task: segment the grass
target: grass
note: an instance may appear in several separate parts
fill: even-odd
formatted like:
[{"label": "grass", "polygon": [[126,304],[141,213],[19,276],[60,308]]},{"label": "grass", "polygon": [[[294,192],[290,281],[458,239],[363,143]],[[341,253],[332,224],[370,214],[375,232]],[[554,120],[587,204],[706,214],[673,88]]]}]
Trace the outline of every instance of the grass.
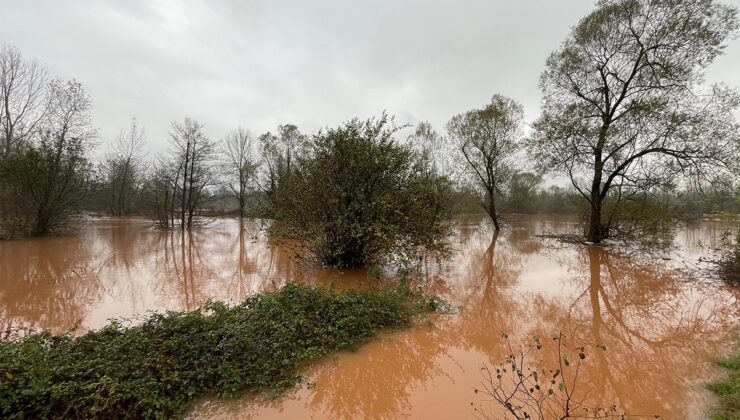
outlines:
[{"label": "grass", "polygon": [[40,333],[0,344],[0,418],[163,418],[182,417],[197,397],[207,395],[225,398],[248,392],[278,392],[299,382],[298,365],[338,349],[353,348],[373,337],[379,329],[407,327],[415,314],[434,307],[402,288],[360,292],[354,291],[340,292],[289,283],[279,291],[252,296],[239,305],[230,307],[222,303],[208,303],[200,311],[153,314],[140,325],[127,327],[117,322],[77,338]]},{"label": "grass", "polygon": [[740,352],[732,357],[719,362],[719,365],[726,369],[729,373],[726,377],[711,384],[709,387],[719,398],[719,405],[711,415],[712,420],[727,420],[740,419]]}]

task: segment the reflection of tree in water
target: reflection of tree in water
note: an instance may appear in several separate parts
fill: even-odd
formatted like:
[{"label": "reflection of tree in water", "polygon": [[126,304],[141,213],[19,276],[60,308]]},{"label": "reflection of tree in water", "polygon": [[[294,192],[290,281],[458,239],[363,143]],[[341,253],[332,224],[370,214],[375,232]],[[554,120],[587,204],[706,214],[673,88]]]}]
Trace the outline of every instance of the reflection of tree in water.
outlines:
[{"label": "reflection of tree in water", "polygon": [[210,229],[182,233],[178,231],[161,232],[149,229],[146,222],[131,220],[94,222],[75,236],[21,241],[0,241],[0,332],[19,326],[31,326],[59,333],[83,324],[84,328],[98,328],[107,322],[107,318],[145,314],[148,310],[191,309],[207,299],[243,300],[247,295],[282,285],[288,279],[305,275],[306,271],[298,271],[290,258],[278,249],[269,246],[252,223],[241,230],[228,220]]},{"label": "reflection of tree in water", "polygon": [[362,360],[348,357],[334,363],[324,365],[326,369],[318,374],[320,378],[312,395],[309,404],[315,412],[322,412],[326,418],[356,418],[360,412],[366,418],[399,418],[411,408],[408,397],[411,390],[434,377],[447,374],[439,367],[440,359],[447,356],[449,338],[442,334],[439,326],[428,325],[411,331],[397,333],[388,339],[382,338],[372,344],[371,351],[361,351]]},{"label": "reflection of tree in water", "polygon": [[[438,293],[460,307],[458,314],[435,316],[434,328],[422,327],[390,335],[362,349],[358,356],[340,356],[335,363],[321,363],[315,372],[316,387],[310,391],[292,392],[267,406],[279,411],[284,407],[303,406],[302,398],[307,398],[308,411],[317,417],[347,418],[358,417],[399,417],[414,412],[414,395],[439,376],[451,375],[451,387],[475,386],[479,379],[476,372],[479,363],[497,361],[507,355],[500,332],[508,332],[520,339],[529,339],[533,336],[549,337],[563,331],[574,344],[597,343],[606,345],[608,350],[589,352],[578,389],[589,394],[598,403],[618,403],[634,413],[662,414],[680,418],[689,415],[690,396],[695,397],[695,390],[687,385],[707,375],[699,360],[710,360],[721,343],[731,338],[737,300],[728,290],[709,287],[703,290],[681,280],[680,276],[660,265],[616,255],[599,248],[584,248],[568,245],[559,249],[541,248],[532,242],[532,226],[525,223],[526,228],[499,235],[478,226],[461,226],[454,243],[458,250],[447,268],[424,280],[427,292]],[[558,285],[541,292],[525,282],[523,274],[535,259],[552,269],[544,274]],[[570,229],[571,223],[536,225],[543,229],[559,228]],[[545,365],[556,366],[554,353],[544,351]],[[260,408],[246,408],[249,415],[260,415]],[[475,398],[471,392],[470,400],[458,402],[467,406]],[[463,369],[451,368],[458,362]]]},{"label": "reflection of tree in water", "polygon": [[501,344],[499,338],[501,332],[518,328],[517,319],[520,312],[518,299],[515,290],[522,267],[522,256],[512,244],[511,237],[501,237],[498,231],[494,231],[487,246],[481,240],[478,244],[474,243],[464,251],[470,260],[467,265],[469,282],[461,299],[460,312],[456,319],[456,325],[462,345],[472,347],[479,351],[490,352],[495,348],[497,354]]},{"label": "reflection of tree in water", "polygon": [[605,344],[608,350],[594,352],[589,367],[582,375],[579,387],[592,395],[610,399],[594,402],[604,404],[617,402],[628,412],[636,414],[669,414],[676,417],[687,417],[694,383],[709,376],[708,367],[701,361],[712,360],[732,338],[737,319],[737,293],[711,287],[704,287],[681,279],[680,273],[654,261],[642,261],[613,253],[599,247],[587,247],[571,262],[572,280],[579,292],[563,301],[539,299],[532,311],[541,317],[541,323],[530,335],[550,336],[555,331],[563,331],[573,346],[584,343]]},{"label": "reflection of tree in water", "polygon": [[103,261],[96,255],[89,241],[71,240],[67,238],[48,238],[48,239],[0,242],[0,309],[0,330],[6,331],[19,327],[26,327],[50,329],[56,332],[62,332],[78,324],[85,315],[89,305],[97,299],[102,292],[100,283],[95,276],[99,266]]}]

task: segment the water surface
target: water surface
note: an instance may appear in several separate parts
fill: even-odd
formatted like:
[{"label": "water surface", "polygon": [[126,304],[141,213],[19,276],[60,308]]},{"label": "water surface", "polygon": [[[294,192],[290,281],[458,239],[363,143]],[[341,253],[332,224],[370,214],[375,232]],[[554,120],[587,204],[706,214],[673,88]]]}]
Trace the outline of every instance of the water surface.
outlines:
[{"label": "water surface", "polygon": [[[426,292],[444,297],[458,309],[453,314],[435,315],[408,330],[384,334],[356,352],[344,352],[324,358],[306,369],[303,383],[274,400],[251,397],[227,401],[201,400],[192,412],[191,417],[232,418],[474,418],[476,408],[495,418],[501,411],[474,390],[481,387],[481,366],[492,366],[509,354],[501,334],[506,332],[514,346],[534,336],[549,338],[533,363],[556,364],[551,336],[562,332],[570,345],[605,344],[607,351],[589,351],[578,380],[577,393],[592,404],[617,405],[634,414],[658,414],[668,418],[701,418],[712,400],[701,384],[718,374],[711,361],[732,350],[737,334],[740,291],[712,281],[692,278],[679,268],[691,267],[717,245],[729,224],[706,221],[681,230],[676,237],[676,249],[657,256],[632,255],[611,249],[543,241],[533,235],[545,232],[572,232],[578,228],[572,220],[538,217],[512,220],[509,228],[498,235],[485,223],[461,223],[452,241],[455,252],[447,263],[427,262],[425,275],[413,284]],[[310,268],[289,251],[269,245],[254,222],[241,229],[234,220],[216,220],[211,228],[188,233],[155,231],[144,219],[103,219],[89,222],[76,236],[0,242],[0,332],[21,327],[79,333],[105,325],[109,318],[136,318],[152,310],[193,309],[206,299],[239,301],[251,293],[278,288],[288,280],[364,288],[374,283],[363,270],[341,271]]]}]

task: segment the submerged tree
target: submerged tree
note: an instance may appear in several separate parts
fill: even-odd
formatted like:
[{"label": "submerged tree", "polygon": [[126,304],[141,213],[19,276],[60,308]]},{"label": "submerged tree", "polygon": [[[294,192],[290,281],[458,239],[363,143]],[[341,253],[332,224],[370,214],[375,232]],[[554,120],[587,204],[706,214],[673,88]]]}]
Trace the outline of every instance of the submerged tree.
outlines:
[{"label": "submerged tree", "polygon": [[173,122],[170,135],[172,148],[168,156],[161,157],[155,165],[152,178],[146,184],[146,195],[151,214],[162,228],[190,229],[195,226],[208,189],[215,184],[216,179],[213,160],[215,151],[214,144],[204,135],[201,123],[186,117],[183,122]]},{"label": "submerged tree", "polygon": [[249,187],[255,177],[259,162],[254,138],[249,131],[240,127],[226,136],[221,147],[221,153],[223,157],[223,171],[226,178],[226,183],[230,191],[238,203],[240,219],[246,217],[247,203],[247,199],[249,192]]},{"label": "submerged tree", "polygon": [[420,158],[408,147],[398,144],[394,137],[398,129],[384,114],[381,118],[362,121],[355,119],[338,127],[319,132],[310,142],[310,150],[298,163],[290,179],[282,178],[277,188],[281,198],[275,202],[274,222],[270,229],[274,236],[297,239],[308,246],[311,252],[326,265],[341,267],[355,267],[375,263],[386,257],[411,255],[422,249],[442,252],[448,229],[447,220],[449,183],[432,171],[429,162]]},{"label": "submerged tree", "polygon": [[212,164],[214,145],[205,135],[202,130],[204,126],[196,121],[186,117],[182,123],[172,123],[171,141],[174,149],[174,166],[178,167],[180,192],[179,199],[180,229],[192,228],[194,223],[197,212],[204,196],[204,190],[212,185],[215,179]]},{"label": "submerged tree", "polygon": [[80,84],[74,81],[69,82],[53,81],[50,88],[51,102],[49,113],[40,138],[29,146],[21,153],[14,154],[4,160],[0,168],[0,177],[5,181],[15,203],[14,210],[14,228],[16,234],[45,235],[63,226],[71,214],[88,192],[91,173],[86,155],[96,131],[92,126],[90,115],[92,107],[90,99]]},{"label": "submerged tree", "polygon": [[603,213],[607,202],[612,210],[635,193],[674,183],[677,175],[713,177],[736,166],[738,126],[731,114],[740,101],[736,92],[723,86],[700,90],[705,69],[722,52],[727,40],[738,28],[736,9],[708,0],[600,0],[595,11],[580,21],[563,44],[548,59],[540,84],[544,99],[542,114],[534,124],[535,132],[530,141],[532,158],[544,169],[553,170],[568,176],[574,187],[588,204],[589,214],[586,236],[589,241],[598,242],[610,236],[611,215]]},{"label": "submerged tree", "polygon": [[500,229],[500,209],[497,209],[496,199],[503,191],[514,173],[512,158],[519,149],[523,133],[523,107],[512,99],[497,94],[492,97],[491,103],[480,109],[473,110],[454,116],[448,123],[448,130],[465,162],[470,181],[479,191],[481,204],[493,222],[496,229]]},{"label": "submerged tree", "polygon": [[129,129],[120,133],[117,139],[107,154],[102,169],[103,181],[105,185],[109,215],[118,216],[130,215],[133,210],[144,179],[146,169],[143,160],[143,150],[145,139],[144,127],[139,127],[134,119]]}]

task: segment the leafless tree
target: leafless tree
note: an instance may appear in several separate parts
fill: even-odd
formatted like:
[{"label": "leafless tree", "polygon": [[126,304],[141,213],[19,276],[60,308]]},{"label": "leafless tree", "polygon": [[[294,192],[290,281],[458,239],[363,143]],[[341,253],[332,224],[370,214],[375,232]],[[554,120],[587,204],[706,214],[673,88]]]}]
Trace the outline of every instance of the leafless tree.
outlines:
[{"label": "leafless tree", "polygon": [[172,229],[176,228],[175,211],[176,194],[178,190],[178,181],[182,165],[177,165],[170,159],[160,157],[154,165],[153,171],[146,181],[143,189],[147,207],[150,213],[160,228],[165,229]]},{"label": "leafless tree", "polygon": [[610,216],[604,213],[605,203],[611,202],[613,211],[629,194],[675,183],[678,175],[713,177],[737,164],[738,125],[732,114],[740,102],[736,91],[720,85],[701,90],[705,68],[723,51],[727,41],[738,29],[737,10],[710,0],[599,0],[595,10],[580,21],[560,47],[548,59],[540,83],[544,98],[542,114],[534,124],[535,132],[529,145],[533,158],[544,170],[554,170],[569,177],[574,187],[589,205],[589,220],[586,234],[588,241],[599,242],[610,235]]},{"label": "leafless tree", "polygon": [[171,140],[173,157],[170,163],[170,169],[174,176],[174,184],[179,190],[172,191],[173,197],[172,204],[174,210],[175,198],[179,200],[177,211],[179,215],[179,229],[189,229],[193,227],[197,211],[202,203],[205,189],[213,185],[215,178],[213,163],[214,145],[205,135],[202,130],[204,126],[192,119],[186,118],[182,123],[176,122],[172,123]]},{"label": "leafless tree", "polygon": [[143,159],[143,149],[145,141],[145,133],[143,127],[139,127],[134,118],[128,130],[122,130],[106,156],[103,168],[104,181],[108,190],[109,214],[116,216],[122,216],[130,214],[135,203],[137,193],[141,187],[146,168]]},{"label": "leafless tree", "polygon": [[0,126],[2,141],[0,148],[0,160],[8,156],[25,142],[30,141],[30,137],[40,129],[48,112],[51,98],[48,87],[49,82],[45,66],[33,61],[24,60],[18,48],[8,45],[0,45]]},{"label": "leafless tree", "polygon": [[500,229],[500,211],[496,206],[495,197],[500,194],[515,172],[512,159],[522,144],[523,128],[523,107],[512,99],[497,94],[492,97],[491,103],[480,109],[473,110],[454,116],[448,123],[448,131],[463,159],[472,184],[481,192],[480,202],[492,220],[496,230]]},{"label": "leafless tree", "polygon": [[226,135],[222,144],[221,153],[224,159],[223,164],[223,170],[226,177],[226,184],[237,201],[239,206],[239,214],[242,219],[246,216],[247,204],[247,199],[250,184],[254,179],[259,164],[257,153],[255,140],[249,131],[240,127]]}]

